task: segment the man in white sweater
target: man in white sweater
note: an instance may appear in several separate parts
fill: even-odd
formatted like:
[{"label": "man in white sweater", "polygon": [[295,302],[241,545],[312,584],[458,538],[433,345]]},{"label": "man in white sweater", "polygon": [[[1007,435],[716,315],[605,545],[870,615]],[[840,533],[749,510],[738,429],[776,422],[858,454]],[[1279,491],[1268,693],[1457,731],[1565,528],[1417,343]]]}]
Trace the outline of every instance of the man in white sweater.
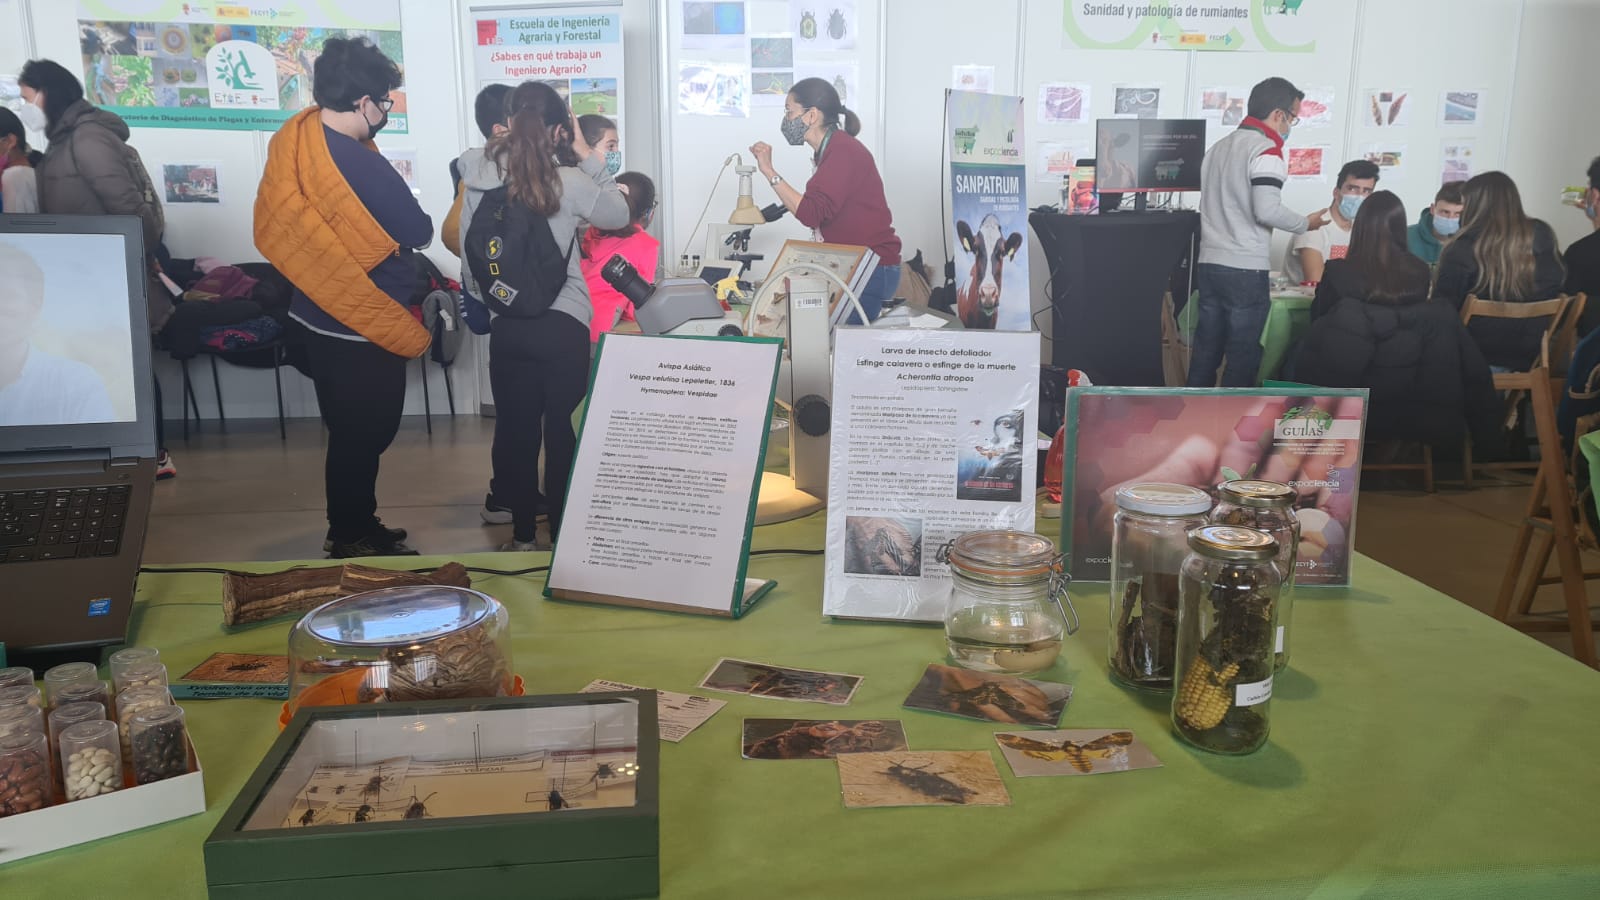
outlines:
[{"label": "man in white sweater", "polygon": [[1236,131],[1219,141],[1205,156],[1202,171],[1201,242],[1196,273],[1199,313],[1187,382],[1190,387],[1212,387],[1225,355],[1228,363],[1221,382],[1224,387],[1254,386],[1262,353],[1260,337],[1270,309],[1269,269],[1272,232],[1275,228],[1299,234],[1325,225],[1327,209],[1303,216],[1282,206],[1281,191],[1288,173],[1282,147],[1297,119],[1303,93],[1286,79],[1274,77],[1255,85],[1248,100],[1248,116]]}]

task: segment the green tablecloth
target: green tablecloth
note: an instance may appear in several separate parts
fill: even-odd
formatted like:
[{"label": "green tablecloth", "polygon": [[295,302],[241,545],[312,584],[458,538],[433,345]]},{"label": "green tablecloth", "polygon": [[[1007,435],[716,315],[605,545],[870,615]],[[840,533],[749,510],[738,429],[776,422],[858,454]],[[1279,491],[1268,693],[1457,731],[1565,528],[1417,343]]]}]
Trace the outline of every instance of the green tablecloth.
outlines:
[{"label": "green tablecloth", "polygon": [[[995,726],[899,709],[924,666],[943,657],[942,632],[935,627],[827,622],[820,614],[821,557],[763,557],[752,563],[753,574],[780,579],[780,587],[742,621],[542,601],[537,578],[483,577],[478,584],[511,610],[517,667],[533,692],[572,692],[598,676],[666,689],[692,690],[719,655],[866,675],[848,708],[728,696],[729,706],[680,744],[663,744],[661,874],[665,897],[1315,896],[1592,897],[1600,893],[1600,855],[1595,834],[1600,777],[1591,761],[1600,740],[1600,674],[1370,560],[1357,559],[1357,589],[1305,594],[1297,609],[1293,667],[1277,681],[1271,742],[1253,757],[1222,758],[1187,749],[1170,736],[1165,699],[1137,697],[1109,684],[1105,669],[1106,590],[1086,585],[1074,590],[1084,625],[1048,678],[1076,685],[1063,726],[1133,728],[1166,764],[1161,769],[1090,777],[1015,779],[995,752],[1013,799],[1012,807],[845,810],[832,763],[743,761],[739,755],[740,719],[746,716],[895,716],[903,720],[913,749],[994,749]],[[185,702],[206,773],[206,814],[0,868],[0,898],[203,897],[201,843],[276,734],[276,701]],[[159,646],[170,669],[180,673],[214,651],[283,652],[287,625],[279,623],[229,635],[221,628],[215,575],[145,575],[133,624],[137,642]],[[820,547],[822,519],[758,529],[755,547]],[[469,564],[513,569],[544,560],[541,555],[483,554],[461,558]]]},{"label": "green tablecloth", "polygon": [[1304,334],[1310,323],[1311,297],[1295,294],[1273,296],[1268,318],[1263,330],[1260,342],[1263,349],[1263,355],[1258,371],[1258,384],[1278,377],[1284,361],[1294,341]]}]

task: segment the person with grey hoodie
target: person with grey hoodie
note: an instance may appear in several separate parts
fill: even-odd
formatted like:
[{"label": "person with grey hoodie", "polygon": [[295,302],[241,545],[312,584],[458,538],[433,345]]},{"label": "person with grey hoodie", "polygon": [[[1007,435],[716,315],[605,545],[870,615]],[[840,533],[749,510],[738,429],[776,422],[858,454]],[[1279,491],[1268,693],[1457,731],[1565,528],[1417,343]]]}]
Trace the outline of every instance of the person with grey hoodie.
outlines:
[{"label": "person with grey hoodie", "polygon": [[[502,550],[537,549],[536,519],[541,510],[547,513],[551,539],[558,536],[576,443],[571,418],[587,387],[591,306],[577,245],[581,231],[591,225],[603,229],[623,228],[630,221],[630,207],[606,169],[605,157],[590,147],[566,103],[548,84],[525,81],[506,97],[508,131],[493,137],[482,151],[468,150],[457,162],[464,186],[461,233],[465,234],[486,192],[505,186],[511,202],[522,203],[547,220],[555,241],[567,256],[567,278],[549,309],[535,318],[495,316],[490,332],[490,379],[496,407],[496,429],[492,453],[494,475],[487,505],[506,505],[512,510],[513,538]],[[462,289],[481,297],[468,265],[462,265]],[[538,480],[541,445],[544,459],[542,492]]]}]

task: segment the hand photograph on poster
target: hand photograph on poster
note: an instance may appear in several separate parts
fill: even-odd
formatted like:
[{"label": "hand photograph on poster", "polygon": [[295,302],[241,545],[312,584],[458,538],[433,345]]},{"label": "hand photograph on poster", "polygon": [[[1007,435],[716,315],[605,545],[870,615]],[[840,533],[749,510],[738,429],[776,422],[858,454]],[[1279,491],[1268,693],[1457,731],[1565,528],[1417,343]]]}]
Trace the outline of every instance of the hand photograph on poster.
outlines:
[{"label": "hand photograph on poster", "polygon": [[1116,490],[1131,483],[1172,482],[1211,491],[1221,482],[1252,478],[1285,483],[1297,491],[1296,510],[1303,529],[1296,579],[1300,585],[1347,585],[1354,530],[1362,436],[1365,426],[1366,390],[1308,389],[1304,391],[1149,389],[1089,387],[1068,392],[1067,435],[1093,435],[1093,440],[1070,438],[1066,453],[1063,504],[1063,546],[1069,547],[1068,565],[1075,581],[1103,581],[1108,577]]},{"label": "hand photograph on poster", "polygon": [[923,537],[923,522],[919,517],[847,516],[845,530],[846,552],[844,571],[848,574],[916,578],[922,575]]},{"label": "hand photograph on poster", "polygon": [[1021,500],[1022,488],[1024,442],[1027,435],[1025,412],[1019,409],[1002,413],[989,422],[981,418],[971,420],[969,424],[972,430],[959,452],[956,491],[956,499],[1013,502]]}]

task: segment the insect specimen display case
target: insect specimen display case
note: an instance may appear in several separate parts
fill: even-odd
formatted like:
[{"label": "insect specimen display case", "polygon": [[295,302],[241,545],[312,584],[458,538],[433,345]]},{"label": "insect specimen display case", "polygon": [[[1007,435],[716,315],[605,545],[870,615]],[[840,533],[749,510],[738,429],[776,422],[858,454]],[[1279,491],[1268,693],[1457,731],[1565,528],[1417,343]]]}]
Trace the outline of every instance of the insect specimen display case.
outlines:
[{"label": "insect specimen display case", "polygon": [[212,898],[251,898],[317,891],[345,899],[405,896],[523,895],[536,887],[539,895],[615,898],[651,896],[659,893],[658,748],[655,692],[621,692],[300,708],[209,837],[204,847],[207,881]]}]

